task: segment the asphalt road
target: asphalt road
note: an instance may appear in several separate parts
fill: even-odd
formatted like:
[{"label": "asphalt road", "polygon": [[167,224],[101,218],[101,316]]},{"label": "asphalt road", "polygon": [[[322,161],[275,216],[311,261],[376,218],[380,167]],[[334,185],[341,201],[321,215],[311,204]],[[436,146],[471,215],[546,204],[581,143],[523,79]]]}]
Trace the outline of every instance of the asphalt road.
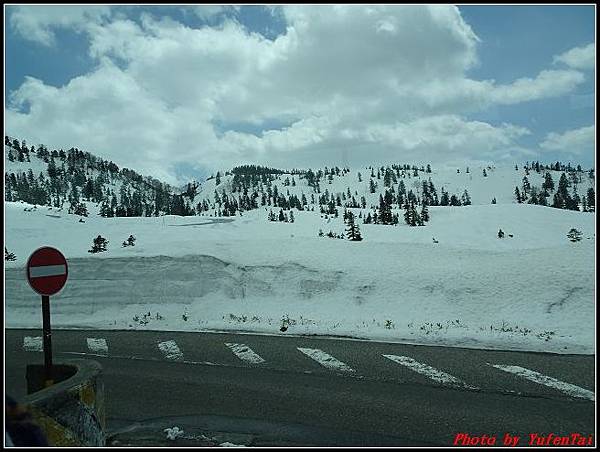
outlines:
[{"label": "asphalt road", "polygon": [[[237,438],[238,444],[259,445],[340,445],[401,446],[452,445],[458,433],[496,436],[498,446],[506,433],[520,437],[519,445],[527,446],[530,433],[565,435],[579,433],[586,437],[595,433],[595,357],[421,346],[325,338],[272,336],[242,334],[121,331],[55,330],[52,337],[55,362],[76,357],[88,357],[101,363],[104,369],[108,428],[124,444],[162,444],[166,441],[163,427],[179,426],[188,431],[217,433],[226,439]],[[28,363],[43,363],[43,355],[40,351],[41,330],[5,330],[5,372],[6,392],[20,398],[26,392],[25,367]]]}]

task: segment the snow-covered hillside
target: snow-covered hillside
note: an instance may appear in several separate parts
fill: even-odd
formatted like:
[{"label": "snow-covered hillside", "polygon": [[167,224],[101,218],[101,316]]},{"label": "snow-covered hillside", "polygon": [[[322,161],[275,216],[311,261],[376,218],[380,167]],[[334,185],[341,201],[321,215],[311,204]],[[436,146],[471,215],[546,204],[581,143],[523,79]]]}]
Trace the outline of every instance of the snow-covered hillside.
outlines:
[{"label": "snow-covered hillside", "polygon": [[[324,334],[409,342],[577,353],[594,353],[595,285],[595,218],[594,172],[561,164],[441,168],[403,164],[376,168],[327,168],[289,171],[248,166],[233,168],[198,184],[190,183],[179,190],[81,151],[31,150],[7,136],[5,143],[7,197],[5,201],[5,253],[15,253],[16,260],[5,260],[6,320],[7,327],[39,327],[39,298],[26,284],[24,268],[28,256],[41,245],[56,246],[70,262],[69,282],[63,292],[53,298],[53,324],[58,327],[200,330],[238,330],[290,334]],[[339,240],[348,228],[343,219],[345,211],[354,213],[363,241]],[[429,218],[415,223],[408,214],[412,205],[429,205]],[[100,235],[109,241],[107,252],[89,253],[93,239]],[[573,228],[581,232],[581,241],[573,242],[566,236]],[[137,238],[135,246],[120,246],[131,234]],[[24,203],[24,198],[40,199],[36,205]],[[546,207],[537,203],[558,204],[561,208]]]},{"label": "snow-covered hillside", "polygon": [[[57,327],[71,327],[191,330],[242,330],[278,334],[282,326],[289,327],[284,334],[327,334],[418,343],[578,353],[594,353],[595,286],[594,280],[595,214],[505,202],[493,172],[477,184],[496,183],[480,199],[496,196],[498,204],[430,208],[431,221],[422,227],[361,224],[362,243],[316,236],[319,229],[343,232],[343,218],[326,218],[315,211],[295,211],[295,223],[268,222],[265,206],[231,218],[169,216],[141,218],[106,218],[91,216],[81,223],[79,217],[44,207],[29,211],[29,204],[5,202],[7,248],[18,256],[15,262],[6,262],[6,327],[38,327],[40,323],[39,298],[27,285],[23,268],[29,254],[41,245],[55,246],[64,252],[71,265],[66,289],[52,299],[53,324]],[[98,233],[109,240],[108,252],[93,254],[87,253]],[[572,242],[566,238],[571,227],[582,231],[582,241]],[[131,233],[137,238],[135,247],[120,247]],[[460,184],[461,174],[447,174],[450,183]],[[503,240],[496,236],[500,227],[508,234]],[[471,184],[474,202],[477,189]]]},{"label": "snow-covered hillside", "polygon": [[[433,182],[439,196],[442,189],[459,197],[467,190],[472,204],[491,204],[494,197],[499,204],[516,203],[515,194],[515,187],[522,189],[524,176],[528,179],[530,185],[538,188],[542,186],[545,174],[549,172],[556,186],[565,171],[545,170],[538,172],[520,166],[515,170],[515,166],[494,167],[486,166],[475,168],[459,168],[447,168],[437,169],[433,167],[431,172],[419,171],[415,177],[413,170],[402,171],[404,174],[397,177],[398,182],[385,187],[383,173],[379,178],[371,176],[371,170],[376,175],[379,168],[355,168],[331,177],[331,183],[327,177],[322,178],[319,185],[320,193],[329,193],[335,195],[350,192],[358,202],[363,195],[367,202],[367,207],[378,205],[380,194],[393,185],[397,192],[401,180],[407,191],[412,190],[417,196],[421,196],[423,182]],[[271,183],[272,187],[277,186],[278,192],[285,195],[288,193],[300,197],[304,193],[310,202],[311,193],[318,197],[314,188],[309,186],[304,175],[281,174]],[[221,177],[218,186],[214,177],[202,183],[192,204],[196,205],[204,199],[214,203],[214,192],[240,196],[232,190],[233,175],[229,174]],[[578,172],[577,187],[571,186],[570,192],[578,191],[579,196],[584,197],[590,187],[594,187],[595,182],[587,171]],[[370,179],[373,179],[377,186],[374,193],[370,192]],[[285,184],[285,179],[290,179],[290,185]],[[292,178],[296,185],[291,185]],[[553,201],[550,197],[549,204]]]}]

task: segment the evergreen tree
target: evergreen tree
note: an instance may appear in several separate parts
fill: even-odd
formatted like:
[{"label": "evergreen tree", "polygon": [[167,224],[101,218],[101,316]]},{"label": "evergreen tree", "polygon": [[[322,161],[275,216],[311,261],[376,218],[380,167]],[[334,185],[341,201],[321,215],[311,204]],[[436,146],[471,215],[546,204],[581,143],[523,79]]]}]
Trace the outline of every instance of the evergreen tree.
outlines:
[{"label": "evergreen tree", "polygon": [[566,208],[566,204],[564,199],[561,195],[561,194],[557,192],[557,193],[554,194],[553,200],[552,207],[562,209]]},{"label": "evergreen tree", "polygon": [[15,261],[16,259],[16,257],[14,253],[8,252],[7,248],[5,246],[5,261]]},{"label": "evergreen tree", "polygon": [[527,177],[525,176],[524,175],[522,182],[523,189],[523,193],[524,195],[528,194],[531,187],[530,183]]},{"label": "evergreen tree", "polygon": [[440,201],[440,205],[443,206],[448,206],[450,203],[448,192],[446,192],[442,187],[442,193]]},{"label": "evergreen tree", "polygon": [[581,235],[582,235],[581,231],[578,230],[574,228],[572,228],[567,235],[570,241],[575,242],[577,242],[581,240]]},{"label": "evergreen tree", "polygon": [[370,193],[375,193],[376,191],[376,184],[373,179],[370,179],[370,186],[369,184],[370,189]]},{"label": "evergreen tree", "polygon": [[587,204],[587,208],[589,212],[595,212],[595,192],[593,187],[590,187],[587,192],[586,197]]},{"label": "evergreen tree", "polygon": [[101,205],[100,210],[100,215],[103,217],[113,217],[114,213],[111,208],[107,200],[104,200]]},{"label": "evergreen tree", "polygon": [[518,186],[516,186],[514,191],[515,197],[518,203],[522,203],[523,199],[522,200],[521,194],[519,190]]},{"label": "evergreen tree", "polygon": [[421,210],[420,217],[421,218],[423,222],[428,222],[430,218],[429,216],[428,207],[426,203],[424,203]]},{"label": "evergreen tree", "polygon": [[107,251],[107,246],[109,242],[104,238],[99,235],[93,240],[93,245],[91,249],[87,252],[94,253],[95,253]]},{"label": "evergreen tree", "polygon": [[391,192],[385,190],[385,196],[380,195],[379,216],[379,223],[388,225],[393,223],[391,207],[392,208],[393,197]]},{"label": "evergreen tree", "polygon": [[135,244],[136,238],[132,235],[130,235],[126,241],[122,242],[122,246],[125,247],[131,246],[135,246]]},{"label": "evergreen tree", "polygon": [[544,181],[542,185],[542,188],[547,191],[551,191],[554,190],[554,182],[552,176],[550,172],[546,172],[544,177]]},{"label": "evergreen tree", "polygon": [[461,204],[461,203],[457,196],[453,194],[450,198],[450,205],[453,206],[460,206]]},{"label": "evergreen tree", "polygon": [[355,221],[355,216],[351,211],[347,213],[346,223],[347,227],[346,230],[346,234],[347,238],[351,241],[361,241],[362,239],[358,225]]},{"label": "evergreen tree", "polygon": [[471,205],[471,199],[469,195],[467,190],[465,189],[461,198],[462,204],[465,205]]}]

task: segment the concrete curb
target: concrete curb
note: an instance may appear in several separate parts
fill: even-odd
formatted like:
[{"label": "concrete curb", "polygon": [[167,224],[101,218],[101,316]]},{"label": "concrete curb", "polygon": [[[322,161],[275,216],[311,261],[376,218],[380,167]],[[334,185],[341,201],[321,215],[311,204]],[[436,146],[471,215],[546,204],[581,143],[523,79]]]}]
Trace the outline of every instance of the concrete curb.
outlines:
[{"label": "concrete curb", "polygon": [[53,446],[77,447],[84,446],[105,446],[105,418],[104,385],[101,366],[97,361],[73,359],[65,361],[60,364],[68,367],[72,367],[75,371],[72,376],[49,387],[30,394],[22,399],[21,403],[29,409],[34,419],[45,433],[49,443]]}]

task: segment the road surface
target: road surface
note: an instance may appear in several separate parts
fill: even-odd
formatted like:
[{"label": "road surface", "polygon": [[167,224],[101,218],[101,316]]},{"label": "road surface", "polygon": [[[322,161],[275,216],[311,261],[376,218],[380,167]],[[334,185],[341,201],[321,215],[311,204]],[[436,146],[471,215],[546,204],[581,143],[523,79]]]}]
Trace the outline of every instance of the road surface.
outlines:
[{"label": "road surface", "polygon": [[[314,337],[294,337],[225,333],[190,333],[178,332],[55,330],[52,337],[55,363],[70,358],[88,357],[101,363],[104,370],[108,428],[112,434],[134,426],[145,433],[137,439],[158,445],[167,440],[162,428],[177,426],[188,430],[219,432],[247,445],[342,445],[401,446],[452,445],[458,433],[496,436],[499,445],[506,433],[520,437],[519,445],[526,446],[531,433],[566,435],[578,433],[586,437],[595,433],[595,356],[494,351],[385,343]],[[27,363],[42,363],[41,330],[6,329],[5,334],[6,392],[19,398],[26,393],[25,368]]]}]

